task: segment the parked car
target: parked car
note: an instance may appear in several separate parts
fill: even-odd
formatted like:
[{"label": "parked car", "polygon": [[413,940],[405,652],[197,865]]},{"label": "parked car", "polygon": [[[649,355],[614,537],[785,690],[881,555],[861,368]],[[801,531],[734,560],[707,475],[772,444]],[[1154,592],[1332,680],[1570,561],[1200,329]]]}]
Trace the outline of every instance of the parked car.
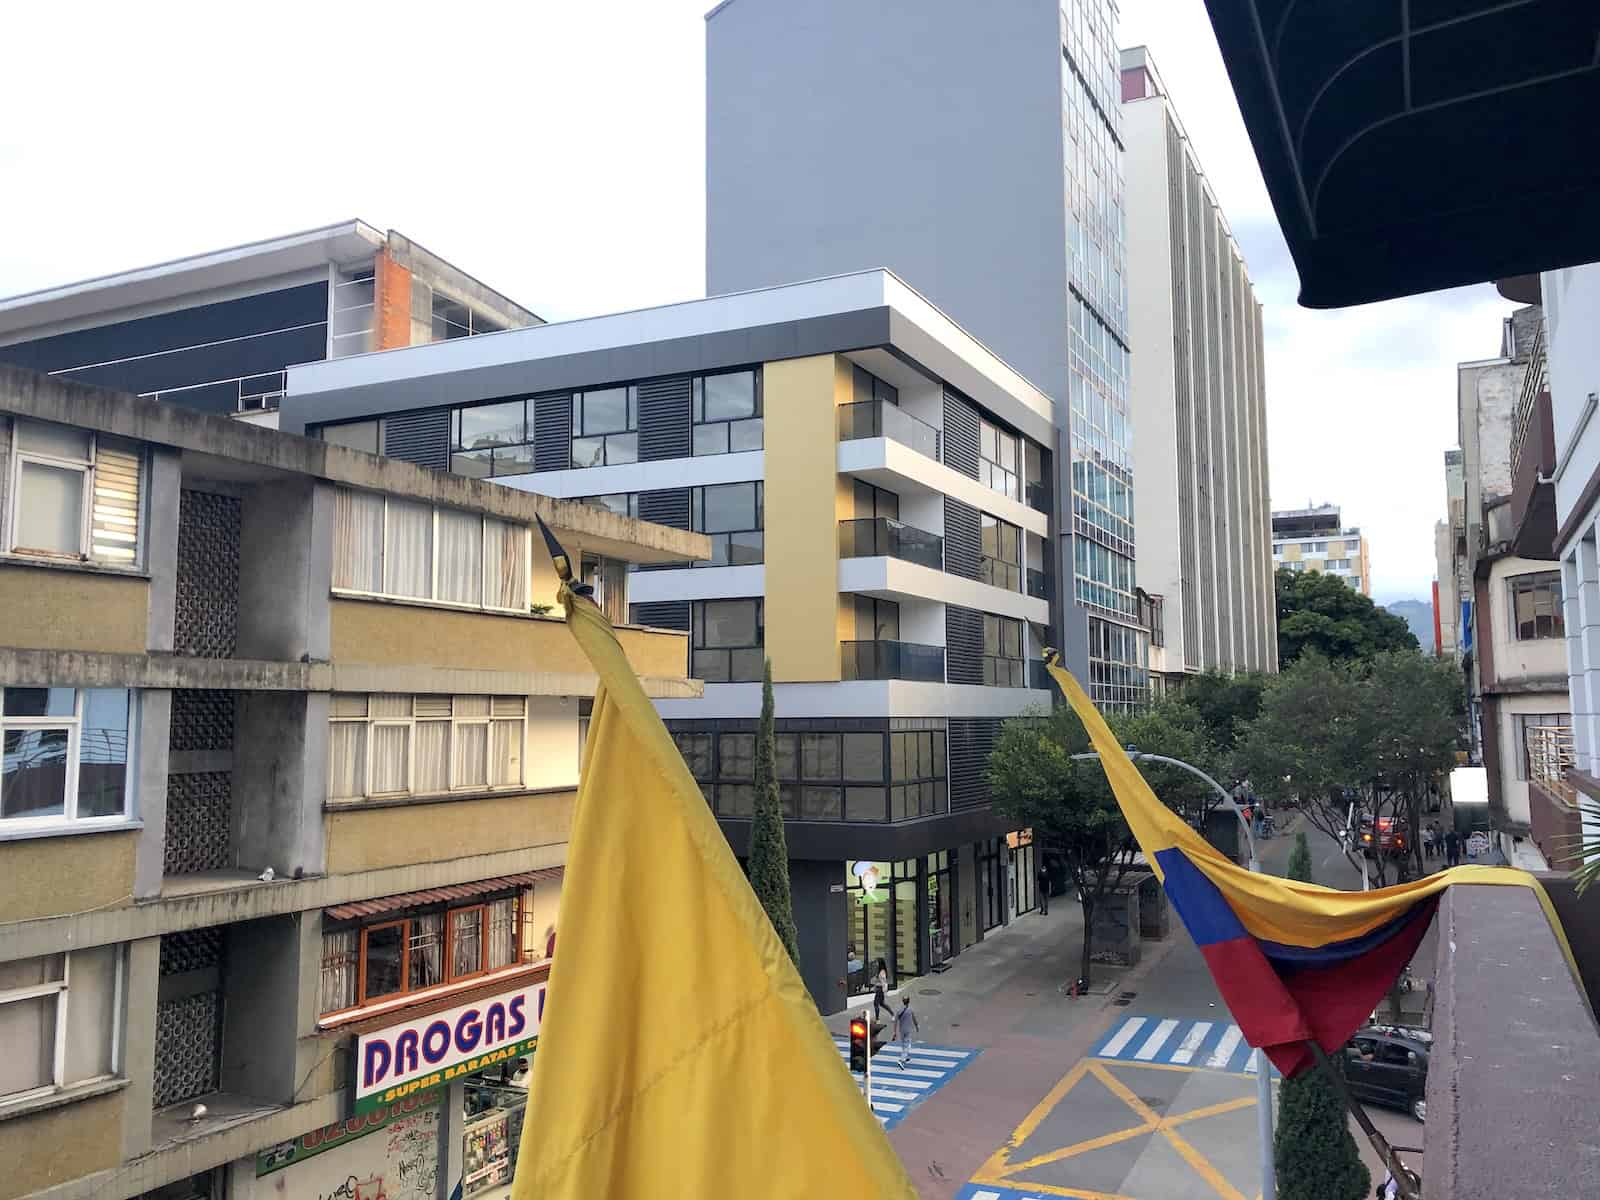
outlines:
[{"label": "parked car", "polygon": [[1395,1026],[1367,1026],[1360,1030],[1347,1045],[1339,1061],[1341,1070],[1351,1093],[1356,1099],[1409,1112],[1418,1121],[1425,1121],[1425,1097],[1430,1043]]}]

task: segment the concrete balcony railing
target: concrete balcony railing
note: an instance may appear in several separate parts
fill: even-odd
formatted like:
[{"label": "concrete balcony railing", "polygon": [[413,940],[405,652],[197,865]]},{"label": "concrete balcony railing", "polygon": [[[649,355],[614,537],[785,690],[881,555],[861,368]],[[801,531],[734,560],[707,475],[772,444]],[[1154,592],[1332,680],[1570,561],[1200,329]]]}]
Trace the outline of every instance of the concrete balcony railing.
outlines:
[{"label": "concrete balcony railing", "polygon": [[1600,1110],[1600,1038],[1586,992],[1600,985],[1600,907],[1593,896],[1577,898],[1563,876],[1544,876],[1582,976],[1575,976],[1534,892],[1518,886],[1457,885],[1446,890],[1439,906],[1432,1049],[1427,1076],[1427,1132],[1422,1174],[1425,1200],[1600,1196],[1600,1135],[1596,1134],[1595,1113]]}]

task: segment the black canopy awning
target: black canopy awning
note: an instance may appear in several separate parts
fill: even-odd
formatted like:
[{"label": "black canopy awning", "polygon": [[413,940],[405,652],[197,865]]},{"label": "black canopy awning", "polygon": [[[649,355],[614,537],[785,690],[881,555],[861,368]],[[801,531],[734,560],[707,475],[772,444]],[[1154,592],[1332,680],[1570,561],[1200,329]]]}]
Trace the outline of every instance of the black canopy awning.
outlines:
[{"label": "black canopy awning", "polygon": [[1226,66],[1284,233],[1301,278],[1301,304],[1317,308],[1339,307],[1600,260],[1600,2],[1591,0],[1206,0]]}]

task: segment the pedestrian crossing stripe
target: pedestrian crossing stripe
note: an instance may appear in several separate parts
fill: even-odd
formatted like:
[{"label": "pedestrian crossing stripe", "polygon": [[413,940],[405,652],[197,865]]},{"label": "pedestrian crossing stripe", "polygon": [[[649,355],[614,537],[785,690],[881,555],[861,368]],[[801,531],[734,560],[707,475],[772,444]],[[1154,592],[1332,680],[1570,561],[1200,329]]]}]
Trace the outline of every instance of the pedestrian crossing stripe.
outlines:
[{"label": "pedestrian crossing stripe", "polygon": [[1236,1024],[1221,1021],[1163,1018],[1151,1016],[1128,1016],[1110,1029],[1091,1052],[1091,1056],[1104,1059],[1250,1074],[1256,1071],[1255,1053]]},{"label": "pedestrian crossing stripe", "polygon": [[[918,1105],[972,1062],[979,1052],[975,1049],[933,1046],[913,1041],[905,1066],[901,1067],[899,1047],[896,1043],[886,1042],[872,1056],[872,1108],[880,1123],[886,1129],[893,1128]],[[833,1040],[847,1066],[849,1058],[849,1039],[836,1035]]]}]

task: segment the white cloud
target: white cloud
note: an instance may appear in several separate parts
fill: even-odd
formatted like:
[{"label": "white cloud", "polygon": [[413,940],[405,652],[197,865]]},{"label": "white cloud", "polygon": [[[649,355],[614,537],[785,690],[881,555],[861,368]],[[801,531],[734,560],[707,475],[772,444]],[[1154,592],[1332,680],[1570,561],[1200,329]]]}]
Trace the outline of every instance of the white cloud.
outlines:
[{"label": "white cloud", "polygon": [[[704,0],[481,3],[460,10],[420,4],[350,5],[283,0],[254,10],[211,3],[24,5],[6,15],[7,56],[0,101],[17,118],[0,132],[0,294],[9,294],[353,217],[399,229],[550,319],[628,308],[703,294],[704,248]],[[1431,523],[1443,511],[1441,451],[1455,444],[1454,361],[1492,354],[1504,305],[1486,287],[1332,315],[1297,308],[1295,281],[1201,3],[1124,0],[1121,44],[1148,43],[1245,251],[1267,310],[1270,438],[1275,503],[1335,500],[1371,534],[1378,592],[1423,596],[1432,573]]]}]

